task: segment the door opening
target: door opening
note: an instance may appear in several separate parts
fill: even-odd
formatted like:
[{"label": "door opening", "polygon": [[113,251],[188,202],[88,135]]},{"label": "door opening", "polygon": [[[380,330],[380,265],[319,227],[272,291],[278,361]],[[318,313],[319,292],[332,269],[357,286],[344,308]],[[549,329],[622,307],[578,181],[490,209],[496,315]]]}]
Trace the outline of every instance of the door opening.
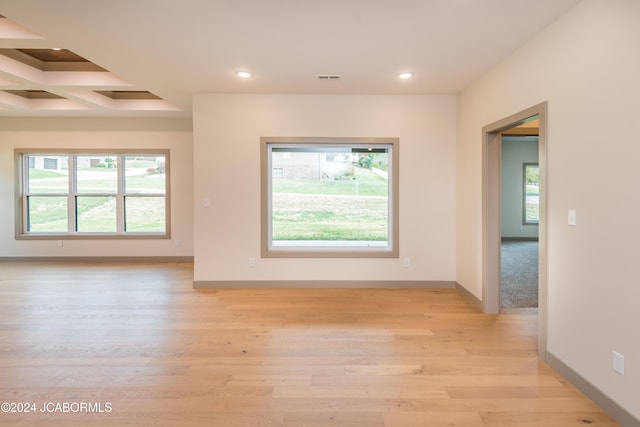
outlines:
[{"label": "door opening", "polygon": [[538,304],[538,234],[539,212],[539,166],[538,157],[539,121],[535,115],[535,119],[522,125],[501,132],[501,237],[500,312],[537,314]]},{"label": "door opening", "polygon": [[502,228],[502,185],[501,181],[502,167],[502,134],[509,129],[524,128],[538,120],[538,170],[539,174],[538,191],[538,287],[538,355],[544,361],[546,357],[546,327],[547,323],[546,284],[546,157],[547,142],[546,138],[547,106],[545,102],[483,127],[483,294],[483,308],[485,313],[499,313],[501,306],[500,292]]}]

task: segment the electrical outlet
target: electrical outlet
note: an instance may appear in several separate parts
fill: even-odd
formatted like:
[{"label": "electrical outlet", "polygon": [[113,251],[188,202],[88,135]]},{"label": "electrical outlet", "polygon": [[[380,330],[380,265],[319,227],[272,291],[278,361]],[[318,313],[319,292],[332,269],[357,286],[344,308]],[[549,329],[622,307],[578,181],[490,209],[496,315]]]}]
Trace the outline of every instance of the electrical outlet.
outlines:
[{"label": "electrical outlet", "polygon": [[63,240],[58,240],[57,242],[57,246],[60,247],[64,246],[63,245]]},{"label": "electrical outlet", "polygon": [[624,355],[621,354],[615,351],[613,351],[613,367],[614,371],[615,371],[621,375],[624,375]]},{"label": "electrical outlet", "polygon": [[411,259],[409,258],[404,258],[404,262],[403,264],[405,268],[406,268],[410,267],[411,263]]},{"label": "electrical outlet", "polygon": [[180,239],[175,239],[175,245],[176,247],[180,247],[181,242]]},{"label": "electrical outlet", "polygon": [[256,265],[256,258],[252,257],[251,256],[248,260],[248,263],[249,267],[255,267]]}]

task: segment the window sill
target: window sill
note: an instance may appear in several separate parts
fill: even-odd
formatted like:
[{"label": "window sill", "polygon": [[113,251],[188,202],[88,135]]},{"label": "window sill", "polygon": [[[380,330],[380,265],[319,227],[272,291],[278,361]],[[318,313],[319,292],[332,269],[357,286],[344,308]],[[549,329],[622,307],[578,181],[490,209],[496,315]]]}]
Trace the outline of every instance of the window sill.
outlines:
[{"label": "window sill", "polygon": [[129,233],[125,234],[101,233],[64,234],[43,233],[31,233],[27,234],[19,234],[15,236],[15,240],[129,240],[134,239],[138,240],[151,239],[170,239],[171,235],[164,233]]}]

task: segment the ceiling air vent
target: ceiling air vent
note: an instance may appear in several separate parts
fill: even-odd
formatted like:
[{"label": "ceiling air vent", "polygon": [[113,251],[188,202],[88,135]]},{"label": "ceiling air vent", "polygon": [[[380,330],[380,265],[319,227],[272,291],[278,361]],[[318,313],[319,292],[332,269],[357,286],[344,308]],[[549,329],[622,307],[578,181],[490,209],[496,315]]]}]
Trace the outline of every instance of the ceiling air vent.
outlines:
[{"label": "ceiling air vent", "polygon": [[338,80],[340,79],[340,75],[329,75],[325,74],[323,75],[319,75],[317,76],[318,80],[324,81],[327,80],[334,80],[332,81]]}]

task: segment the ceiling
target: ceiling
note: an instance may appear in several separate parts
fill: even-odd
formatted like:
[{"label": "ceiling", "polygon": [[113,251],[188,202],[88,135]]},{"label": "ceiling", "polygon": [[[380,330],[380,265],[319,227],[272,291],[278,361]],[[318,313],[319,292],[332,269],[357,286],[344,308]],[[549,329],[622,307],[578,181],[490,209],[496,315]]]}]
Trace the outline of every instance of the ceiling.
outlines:
[{"label": "ceiling", "polygon": [[504,136],[539,136],[539,119],[536,119],[528,121],[518,126],[505,130],[500,133]]},{"label": "ceiling", "polygon": [[[556,19],[579,0],[144,0],[0,0],[0,54],[0,116],[156,116],[189,117],[191,113],[191,96],[196,93],[370,94],[456,94]],[[70,59],[57,60],[52,48],[61,48]],[[24,61],[22,55],[39,48],[39,57]],[[252,78],[242,79],[234,74],[241,69],[251,72]],[[406,81],[396,77],[400,72],[410,72],[415,75]],[[319,79],[319,75],[339,77]]]}]

